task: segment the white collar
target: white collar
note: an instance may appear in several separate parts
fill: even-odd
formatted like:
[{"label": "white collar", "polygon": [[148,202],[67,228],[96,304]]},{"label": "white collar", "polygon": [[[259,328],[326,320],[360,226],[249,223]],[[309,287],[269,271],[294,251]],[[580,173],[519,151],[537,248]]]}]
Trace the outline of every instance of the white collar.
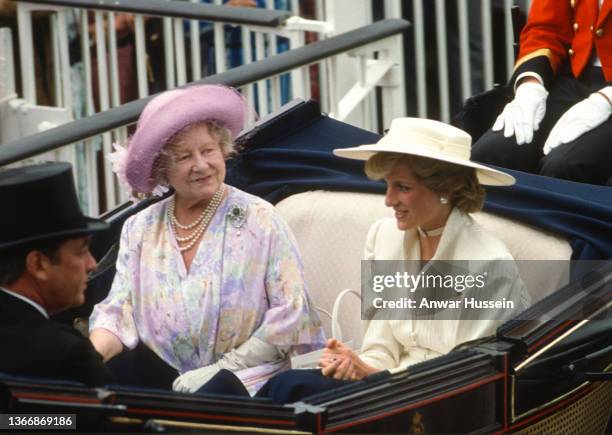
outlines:
[{"label": "white collar", "polygon": [[40,305],[32,300],[12,291],[8,290],[4,288],[0,287],[0,290],[19,299],[20,299],[29,304],[39,311],[45,318],[49,319],[49,316],[45,309]]}]

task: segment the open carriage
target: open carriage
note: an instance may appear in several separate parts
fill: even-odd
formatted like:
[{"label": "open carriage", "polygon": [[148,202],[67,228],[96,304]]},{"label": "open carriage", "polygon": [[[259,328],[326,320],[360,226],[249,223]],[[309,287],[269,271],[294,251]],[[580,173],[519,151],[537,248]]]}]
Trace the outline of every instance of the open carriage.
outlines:
[{"label": "open carriage", "polygon": [[[178,393],[126,385],[91,389],[75,383],[1,376],[0,381],[0,409],[6,413],[57,413],[77,415],[77,431],[168,431],[290,433],[356,432],[361,433],[522,432],[603,433],[609,421],[612,402],[612,262],[612,188],[576,184],[513,172],[519,182],[514,187],[488,189],[485,211],[474,216],[480,224],[503,240],[517,260],[527,266],[519,269],[534,303],[525,313],[499,327],[496,336],[464,344],[446,355],[392,373],[384,372],[359,382],[288,405],[277,405],[268,401]],[[322,316],[329,335],[344,333],[342,338],[358,344],[361,334],[359,301],[343,289],[358,290],[361,251],[369,225],[379,217],[388,215],[382,200],[383,185],[364,178],[361,163],[334,158],[330,149],[374,142],[378,135],[330,119],[312,102],[296,102],[277,114],[261,121],[239,140],[244,149],[229,163],[227,183],[272,201],[294,231],[304,259],[306,276],[314,302],[334,320]],[[91,281],[86,306],[61,315],[63,321],[71,322],[75,316],[85,317],[109,289],[121,226],[127,217],[151,203],[145,201],[135,205],[125,205],[103,216],[112,225],[108,233],[94,240],[93,250],[100,261],[97,276]],[[336,302],[339,292],[349,296]]]}]

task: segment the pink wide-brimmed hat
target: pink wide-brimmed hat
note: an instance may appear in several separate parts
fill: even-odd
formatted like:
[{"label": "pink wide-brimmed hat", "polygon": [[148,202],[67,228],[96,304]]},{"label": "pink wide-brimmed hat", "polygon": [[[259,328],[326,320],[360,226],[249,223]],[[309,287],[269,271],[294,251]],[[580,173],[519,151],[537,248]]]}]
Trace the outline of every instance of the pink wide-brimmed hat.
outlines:
[{"label": "pink wide-brimmed hat", "polygon": [[229,129],[232,135],[232,140],[236,138],[243,128],[247,114],[247,104],[244,98],[236,89],[220,85],[197,85],[186,88],[171,90],[163,93],[151,100],[144,109],[139,118],[136,131],[130,139],[127,152],[127,161],[125,165],[125,177],[132,190],[143,193],[151,193],[156,186],[156,182],[152,178],[153,166],[160,152],[169,139],[188,125],[207,120],[215,121]]}]

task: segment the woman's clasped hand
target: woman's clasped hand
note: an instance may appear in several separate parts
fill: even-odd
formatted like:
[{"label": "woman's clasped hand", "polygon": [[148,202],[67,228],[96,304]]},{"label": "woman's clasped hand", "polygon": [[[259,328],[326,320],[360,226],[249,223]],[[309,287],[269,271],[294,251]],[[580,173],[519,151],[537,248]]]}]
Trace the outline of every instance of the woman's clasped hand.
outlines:
[{"label": "woman's clasped hand", "polygon": [[364,363],[353,350],[345,344],[334,338],[327,340],[326,347],[319,362],[322,375],[339,380],[359,380],[367,376],[380,371]]}]

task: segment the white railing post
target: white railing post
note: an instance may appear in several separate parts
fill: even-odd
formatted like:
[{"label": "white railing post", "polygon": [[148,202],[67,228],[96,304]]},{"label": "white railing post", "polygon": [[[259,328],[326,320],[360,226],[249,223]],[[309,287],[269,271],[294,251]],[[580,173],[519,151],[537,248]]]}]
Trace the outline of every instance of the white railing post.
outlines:
[{"label": "white railing post", "polygon": [[[271,78],[270,89],[271,107],[272,111],[276,111],[281,105],[281,85],[280,78],[278,76]],[[268,41],[269,42],[268,47],[270,56],[274,56],[278,54],[277,36],[270,33]],[[274,0],[266,0],[266,8],[269,10],[274,10],[275,8]]]},{"label": "white railing post", "polygon": [[118,59],[118,52],[116,32],[115,14],[113,12],[109,12],[107,16],[108,42],[109,63],[110,83],[110,98],[112,107],[117,107],[121,104],[120,97],[120,88],[121,78],[119,74]]},{"label": "white railing post", "polygon": [[135,20],[135,43],[137,75],[138,91],[139,98],[143,98],[149,95],[147,67],[150,65],[150,60],[146,51],[144,16],[137,13],[134,18]]},{"label": "white railing post", "polygon": [[175,54],[175,58],[177,73],[177,85],[181,86],[187,83],[186,64],[186,60],[184,38],[184,27],[183,29],[184,21],[182,18],[174,18],[174,32]]},{"label": "white railing post", "polygon": [[[381,84],[382,88],[382,106],[383,128],[387,128],[393,118],[406,116],[407,110],[405,76],[405,70],[403,37],[401,34],[388,38],[388,49],[379,52],[379,59],[393,61],[393,67],[387,74]],[[385,0],[385,14],[387,18],[398,18],[402,16],[402,8],[400,0]]]},{"label": "white railing post", "polygon": [[[0,28],[0,99],[14,95],[16,91],[15,86],[14,53],[13,52],[12,34],[10,28]],[[0,144],[2,141],[0,135]]]},{"label": "white railing post", "polygon": [[[227,65],[226,61],[227,57],[226,52],[226,43],[225,38],[224,23],[215,22],[213,25],[214,33],[215,64],[216,68],[214,72],[218,74],[227,70]],[[222,0],[215,0],[213,4],[222,5]]]},{"label": "white railing post", "polygon": [[493,70],[493,62],[492,22],[491,5],[490,0],[481,0],[481,17],[482,39],[483,43],[482,48],[482,54],[484,73],[483,71],[484,89],[486,90],[491,89],[494,83]]},{"label": "white railing post", "polygon": [[88,17],[88,12],[85,10],[81,10],[80,33],[80,40],[82,60],[85,77],[85,95],[84,110],[86,116],[91,116],[95,111],[93,101],[93,88],[92,69],[89,32]]},{"label": "white railing post", "polygon": [[[121,84],[122,79],[119,72],[118,57],[118,47],[116,33],[115,19],[116,15],[112,12],[108,14],[108,39],[109,49],[110,71],[111,79],[110,83],[111,99],[111,107],[117,107],[122,104],[120,92]],[[111,140],[120,144],[124,143],[127,137],[127,132],[125,126],[112,131]],[[115,203],[125,199],[118,185],[116,177],[112,173],[111,180]],[[109,162],[104,157],[105,177],[108,171],[106,168],[111,166]],[[108,153],[105,147],[104,156]],[[135,31],[136,29],[136,17],[135,18]]]},{"label": "white railing post", "polygon": [[[192,80],[199,80],[202,76],[201,46],[200,41],[200,35],[199,20],[190,20],[191,61],[192,71]],[[193,3],[198,3],[198,0],[189,0]]]},{"label": "white railing post", "polygon": [[[108,67],[106,59],[106,45],[104,27],[104,17],[102,11],[95,11],[95,18],[96,42],[98,81],[99,105],[100,111],[105,111],[109,109],[110,105],[109,100],[108,77]],[[106,206],[108,210],[116,204],[114,176],[111,165],[104,161],[103,163]],[[106,132],[102,134],[102,149],[103,155],[107,155],[112,152],[111,137],[111,132]]]},{"label": "white railing post", "polygon": [[[251,32],[247,26],[243,26],[241,36],[242,40],[243,52],[243,64],[247,65],[248,64],[252,63],[252,55]],[[250,107],[255,107],[255,99],[254,92],[252,84],[247,84],[242,89],[243,93]],[[249,119],[249,124],[253,123],[256,120],[252,119]],[[249,114],[249,118],[251,118],[253,114]]]},{"label": "white railing post", "polygon": [[514,65],[513,31],[512,22],[511,8],[514,0],[504,0],[504,7],[505,29],[506,51],[505,49],[506,67],[507,75],[506,80],[508,80],[512,73]]},{"label": "white railing post", "polygon": [[98,86],[99,107],[100,111],[108,110],[110,106],[109,97],[109,83],[107,57],[107,50],[105,38],[105,21],[103,12],[99,11],[95,11],[95,29],[96,51]]},{"label": "white railing post", "polygon": [[67,8],[61,8],[57,13],[58,36],[59,54],[59,60],[61,75],[61,82],[63,106],[72,114],[73,110],[72,91],[71,93],[72,86],[71,82],[68,34],[68,25],[66,17],[67,12]]},{"label": "white railing post", "polygon": [[[260,116],[264,116],[271,112],[269,105],[269,101],[267,93],[267,80],[264,79],[257,82],[257,97],[259,112]],[[255,61],[261,60],[265,58],[265,52],[264,35],[261,31],[255,32]]]},{"label": "white railing post", "polygon": [[176,86],[175,75],[174,48],[173,39],[173,22],[171,18],[165,17],[163,20],[164,46],[165,65],[166,81],[166,85],[167,89],[172,89]]},{"label": "white railing post", "polygon": [[438,74],[440,95],[439,99],[440,107],[440,119],[444,122],[450,122],[449,84],[448,71],[448,54],[446,36],[446,9],[444,0],[436,0],[436,32],[438,36],[437,43]]},{"label": "white railing post", "polygon": [[65,105],[62,98],[61,67],[59,51],[58,25],[57,16],[54,14],[48,17],[50,29],[50,40],[52,55],[52,75],[54,100],[52,104],[58,107]]},{"label": "white railing post", "polygon": [[[304,98],[305,94],[303,72],[303,68],[298,68],[291,71],[291,82],[292,94],[293,98]],[[290,48],[294,49],[302,45],[303,45],[303,41],[300,37],[299,32],[293,31],[290,36]]]},{"label": "white railing post", "polygon": [[12,110],[9,105],[12,100],[16,99],[14,62],[14,58],[11,29],[7,28],[0,28],[0,147],[5,140],[5,136],[8,136],[9,130],[15,128],[15,125],[10,125],[9,121],[10,115],[8,111]]},{"label": "white railing post", "polygon": [[[68,49],[68,33],[67,35],[68,24],[66,18],[66,8],[59,8],[55,14],[56,32],[55,38],[52,42],[57,49],[57,60],[59,76],[57,81],[59,85],[60,91],[58,95],[56,95],[56,99],[66,110],[70,119],[74,119],[71,85],[70,63]],[[66,146],[58,150],[56,154],[59,161],[70,161],[74,169],[75,182],[82,174],[82,170],[77,163],[76,147],[72,146]]]},{"label": "white railing post", "polygon": [[[328,60],[324,60],[318,63],[318,79],[319,91],[320,105],[323,112],[330,112],[328,83],[326,78],[328,73]],[[315,19],[319,21],[325,21],[325,10],[323,4],[324,0],[316,0],[315,7]],[[321,40],[327,36],[323,33],[319,33],[318,39]]]},{"label": "white railing post", "polygon": [[24,100],[31,104],[36,104],[36,89],[35,74],[34,53],[32,25],[30,5],[25,3],[17,3],[17,14],[19,41],[22,92],[22,96]]},{"label": "white railing post", "polygon": [[299,0],[291,0],[290,8],[293,15],[298,16],[300,15],[299,4]]},{"label": "white railing post", "polygon": [[468,8],[468,0],[459,0],[457,5],[458,9],[459,48],[461,80],[462,101],[464,101],[472,95],[471,76],[469,35]]},{"label": "white railing post", "polygon": [[417,112],[418,116],[423,118],[427,117],[427,96],[426,73],[426,66],[425,45],[424,36],[425,32],[423,0],[414,0],[413,6],[414,26],[415,59],[416,81],[417,107]]},{"label": "white railing post", "polygon": [[[327,76],[321,77],[321,81],[326,81],[327,95],[327,102],[328,113],[337,116],[339,111],[339,93],[337,90],[337,86],[338,56],[333,56],[325,61]],[[335,29],[336,25],[334,9],[331,1],[322,0],[323,4],[322,13],[325,17],[325,21],[333,26],[334,30],[327,33],[327,37],[331,37],[336,33]]]},{"label": "white railing post", "polygon": [[[98,150],[99,137],[95,137],[84,140],[85,165],[87,169],[86,174],[86,178],[88,197],[87,203],[89,214],[95,216],[99,215],[99,201],[97,161],[96,157]],[[89,28],[88,19],[88,10],[81,9],[80,32],[80,39],[83,67],[85,78],[85,93],[84,110],[85,116],[90,116],[94,114],[95,110],[93,100],[93,91],[92,68],[90,48]]]}]

